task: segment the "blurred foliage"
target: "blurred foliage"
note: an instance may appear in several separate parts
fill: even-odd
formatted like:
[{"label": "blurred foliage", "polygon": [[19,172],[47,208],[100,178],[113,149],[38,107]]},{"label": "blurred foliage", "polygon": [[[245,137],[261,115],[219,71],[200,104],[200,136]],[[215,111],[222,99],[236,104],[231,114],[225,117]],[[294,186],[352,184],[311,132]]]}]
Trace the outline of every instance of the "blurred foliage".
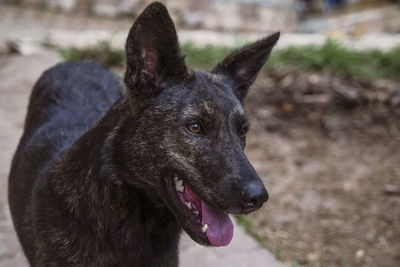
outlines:
[{"label": "blurred foliage", "polygon": [[103,41],[96,44],[98,45],[87,47],[82,49],[74,48],[64,49],[60,49],[59,51],[63,59],[69,61],[93,61],[106,66],[113,67],[123,67],[125,63],[125,52],[122,50],[112,48],[109,42]]},{"label": "blurred foliage", "polygon": [[207,45],[201,47],[197,46],[193,43],[189,42],[182,45],[181,51],[185,56],[185,60],[188,65],[192,67],[203,69],[211,69],[233,50],[232,48],[224,46]]},{"label": "blurred foliage", "polygon": [[[400,46],[393,49],[387,52],[376,50],[369,50],[359,51],[347,48],[332,40],[328,40],[323,46],[299,46],[276,50],[271,55],[264,69],[266,70],[274,68],[291,67],[295,67],[299,69],[326,72],[331,72],[336,74],[356,76],[367,79],[387,78],[391,79],[400,80]],[[204,47],[196,47],[194,44],[190,43],[182,46],[182,51],[186,56],[188,65],[196,67],[209,69],[213,67],[228,54],[231,49],[227,47],[209,45]]]},{"label": "blurred foliage", "polygon": [[[276,50],[271,55],[264,69],[265,70],[289,67],[294,67],[303,70],[326,72],[330,72],[336,74],[354,76],[370,80],[382,78],[386,78],[396,80],[400,80],[400,46],[386,52],[375,50],[366,50],[360,51],[347,48],[332,40],[328,40],[323,46],[299,46]],[[65,60],[92,60],[111,67],[122,67],[125,63],[125,54],[123,50],[112,49],[109,43],[102,42],[95,46],[82,49],[64,49],[60,51]],[[211,69],[228,54],[233,49],[229,47],[210,45],[199,47],[192,43],[185,43],[181,49],[189,66],[204,69]]]},{"label": "blurred foliage", "polygon": [[268,68],[277,68],[287,66],[292,66],[307,70],[330,72],[337,74],[348,75],[369,79],[386,78],[400,80],[400,46],[393,49],[387,52],[376,50],[368,50],[358,51],[347,48],[332,40],[328,40],[323,46],[309,46],[291,47],[273,52],[266,67]]}]

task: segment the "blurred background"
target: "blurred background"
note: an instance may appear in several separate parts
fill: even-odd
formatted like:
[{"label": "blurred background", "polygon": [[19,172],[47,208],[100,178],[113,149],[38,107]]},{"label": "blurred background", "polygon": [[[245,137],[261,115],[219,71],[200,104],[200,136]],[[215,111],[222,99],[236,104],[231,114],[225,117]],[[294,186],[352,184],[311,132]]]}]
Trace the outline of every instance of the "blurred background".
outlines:
[{"label": "blurred background", "polygon": [[[245,217],[236,217],[237,223],[245,233],[257,242],[257,248],[270,253],[284,266],[400,266],[400,1],[367,0],[164,0],[174,20],[188,65],[197,68],[210,69],[234,48],[279,30],[283,34],[265,67],[250,91],[245,107],[251,122],[246,153],[267,187],[271,198],[260,211]],[[109,67],[122,78],[125,61],[123,49],[126,36],[136,16],[152,1],[146,0],[0,0],[0,266],[26,266],[11,225],[7,203],[7,179],[11,158],[21,133],[29,94],[34,83],[44,70],[63,60],[93,60]],[[247,259],[225,266],[250,266],[251,259]],[[279,266],[260,261],[251,266]],[[224,254],[228,258],[239,250]]]}]

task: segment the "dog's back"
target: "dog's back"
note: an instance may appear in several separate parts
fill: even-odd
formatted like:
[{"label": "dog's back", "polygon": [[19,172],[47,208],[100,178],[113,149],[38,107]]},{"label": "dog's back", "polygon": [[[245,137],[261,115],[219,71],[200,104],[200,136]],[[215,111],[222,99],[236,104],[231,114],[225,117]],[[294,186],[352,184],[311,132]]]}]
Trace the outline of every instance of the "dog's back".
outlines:
[{"label": "dog's back", "polygon": [[31,259],[35,250],[35,240],[33,240],[31,215],[33,192],[40,182],[41,178],[46,176],[50,168],[62,152],[68,149],[71,144],[102,118],[105,113],[110,107],[123,93],[122,86],[118,78],[109,71],[102,67],[89,62],[74,63],[70,62],[57,65],[44,73],[35,86],[32,92],[26,118],[24,132],[12,164],[9,180],[9,201],[13,219],[18,235],[27,256]]}]

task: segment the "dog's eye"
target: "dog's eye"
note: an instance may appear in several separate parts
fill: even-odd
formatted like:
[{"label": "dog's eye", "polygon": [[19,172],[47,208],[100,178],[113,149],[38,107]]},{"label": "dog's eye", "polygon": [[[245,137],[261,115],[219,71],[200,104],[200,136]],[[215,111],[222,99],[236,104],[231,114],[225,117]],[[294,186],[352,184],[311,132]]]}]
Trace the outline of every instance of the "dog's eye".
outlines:
[{"label": "dog's eye", "polygon": [[245,138],[248,130],[249,129],[248,125],[244,125],[238,130],[238,134],[240,138]]},{"label": "dog's eye", "polygon": [[201,127],[199,123],[194,123],[189,125],[188,124],[187,128],[189,131],[195,134],[199,134],[201,131]]}]

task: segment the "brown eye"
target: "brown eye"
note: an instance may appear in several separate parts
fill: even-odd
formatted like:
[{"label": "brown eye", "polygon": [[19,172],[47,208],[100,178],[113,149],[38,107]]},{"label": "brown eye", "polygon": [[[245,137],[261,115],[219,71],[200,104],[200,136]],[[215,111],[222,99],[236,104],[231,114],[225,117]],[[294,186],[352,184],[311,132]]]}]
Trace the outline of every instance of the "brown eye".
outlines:
[{"label": "brown eye", "polygon": [[239,137],[241,138],[245,138],[249,127],[247,126],[249,125],[245,125],[241,127],[241,128],[238,132]]},{"label": "brown eye", "polygon": [[199,123],[194,123],[189,125],[188,124],[187,128],[189,131],[195,134],[199,134],[201,131],[201,127]]}]

